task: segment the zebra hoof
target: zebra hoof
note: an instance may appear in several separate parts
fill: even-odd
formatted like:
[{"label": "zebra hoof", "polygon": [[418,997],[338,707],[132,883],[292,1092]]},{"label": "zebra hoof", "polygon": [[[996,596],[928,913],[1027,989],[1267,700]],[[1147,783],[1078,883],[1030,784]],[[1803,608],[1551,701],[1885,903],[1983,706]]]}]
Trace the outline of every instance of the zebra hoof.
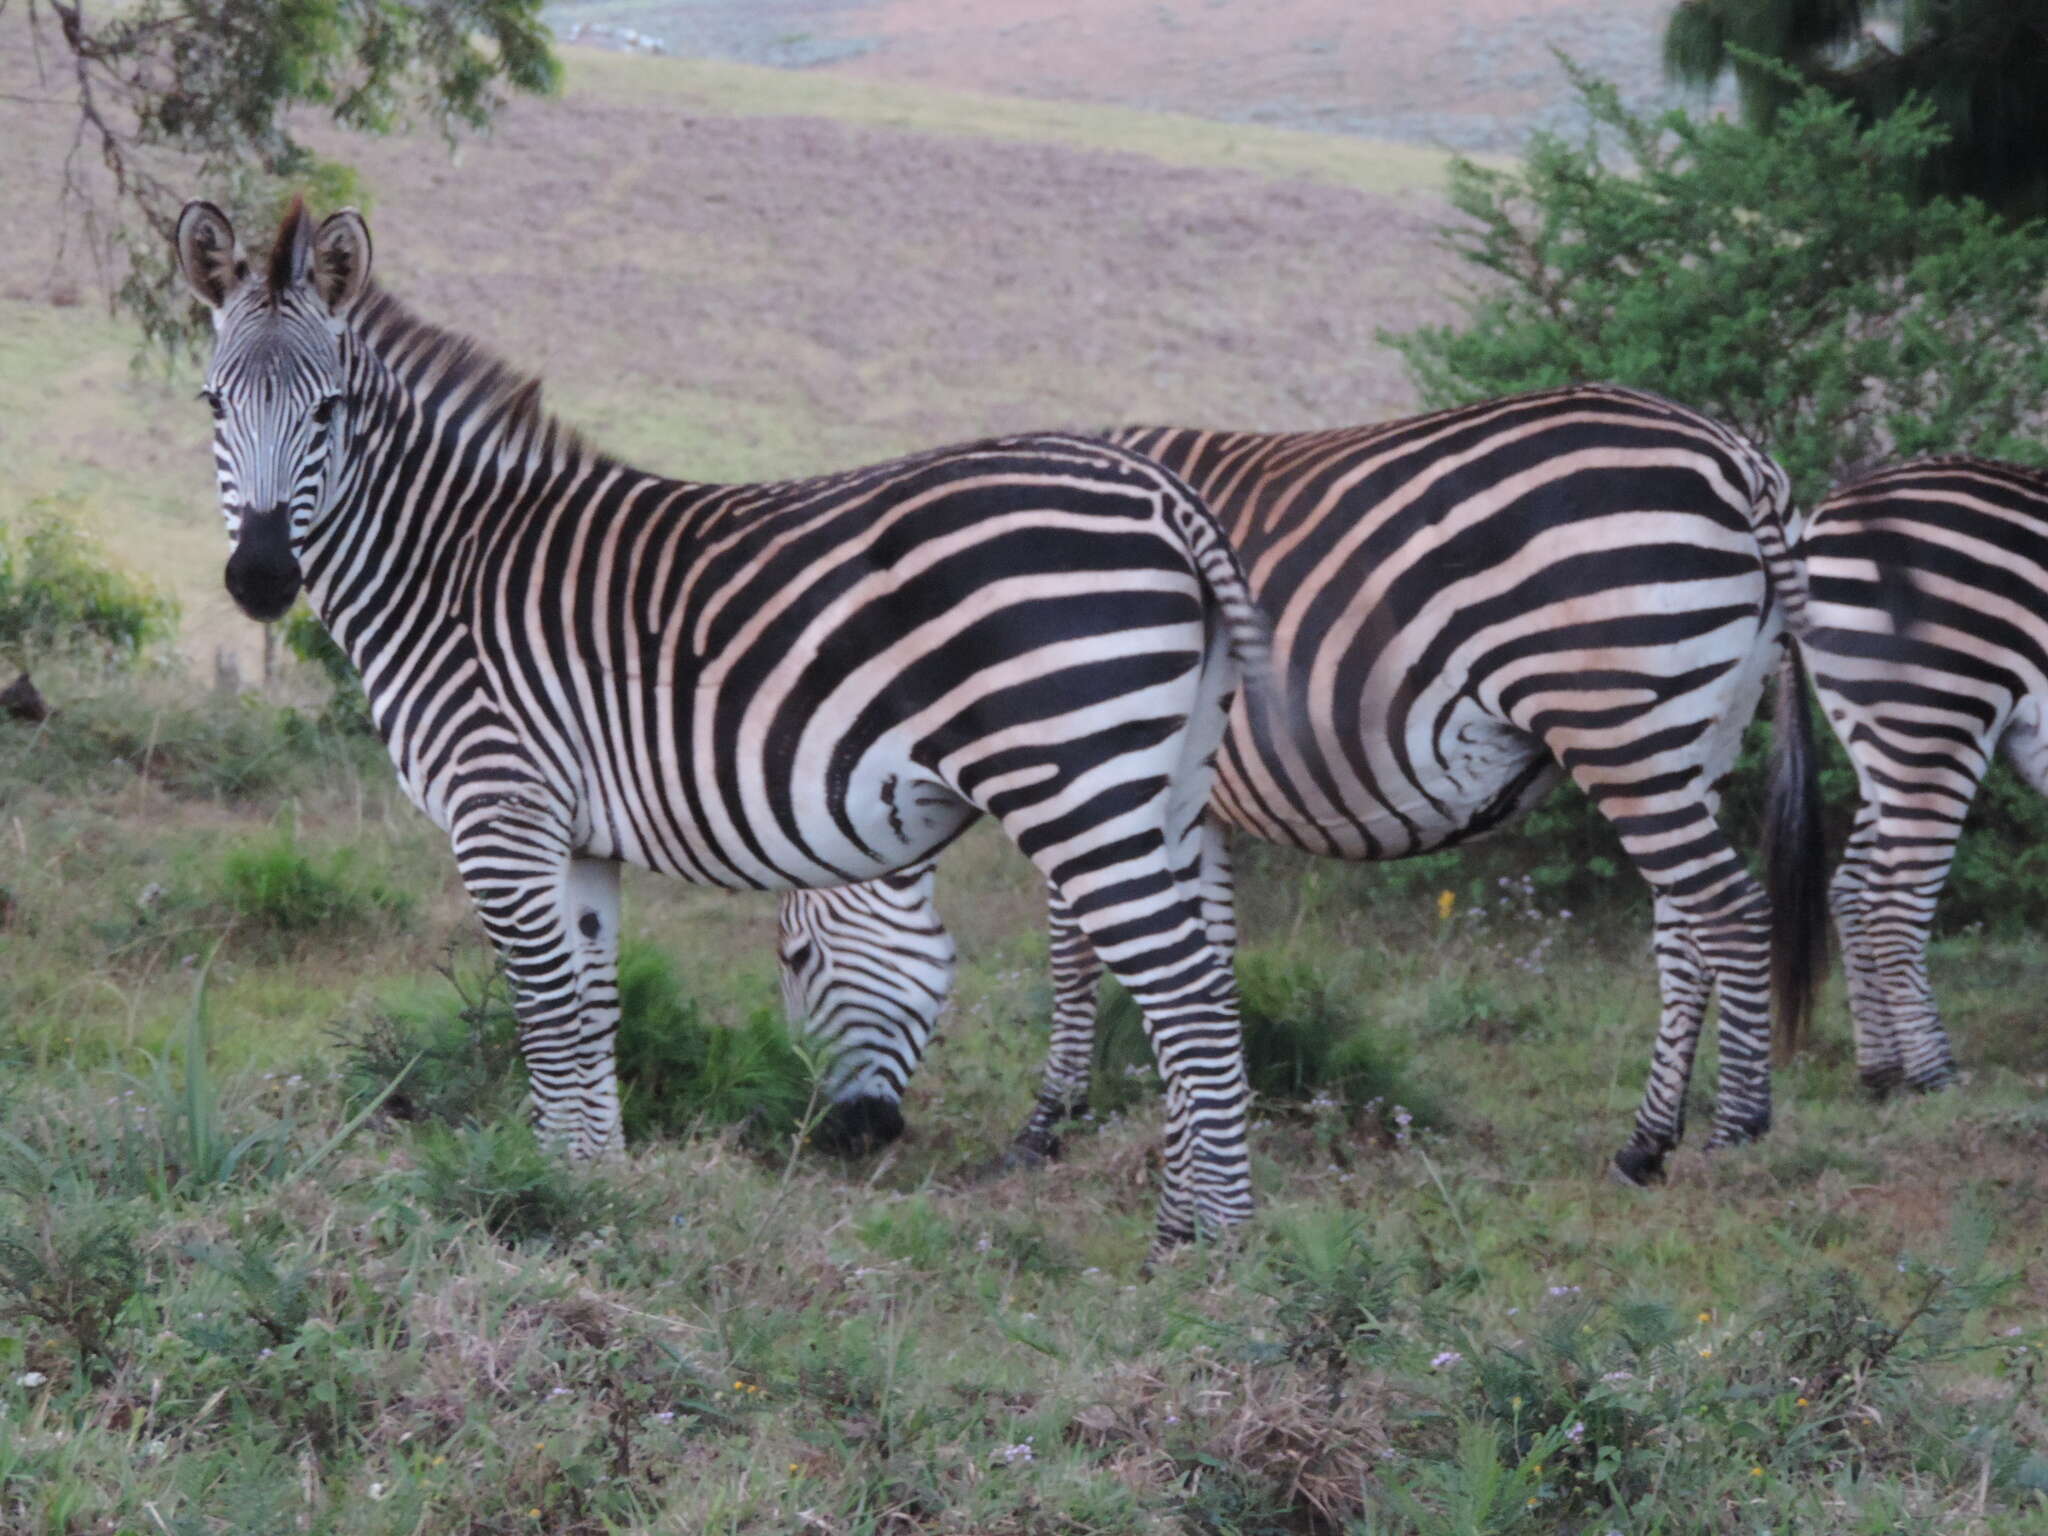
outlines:
[{"label": "zebra hoof", "polygon": [[1872,1102],[1881,1103],[1887,1100],[1905,1081],[1902,1069],[1896,1066],[1887,1066],[1859,1072],[1860,1085],[1865,1094]]},{"label": "zebra hoof", "polygon": [[1607,1177],[1611,1182],[1634,1188],[1650,1188],[1664,1183],[1666,1178],[1665,1152],[1631,1145],[1616,1153],[1608,1168]]},{"label": "zebra hoof", "polygon": [[1761,1139],[1771,1128],[1772,1121],[1768,1114],[1750,1119],[1718,1123],[1707,1144],[1706,1151],[1715,1152],[1747,1145]]},{"label": "zebra hoof", "polygon": [[1920,1077],[1906,1079],[1905,1086],[1917,1094],[1928,1095],[1946,1091],[1956,1086],[1957,1080],[1956,1070],[1952,1064],[1945,1064],[1939,1071]]},{"label": "zebra hoof", "polygon": [[835,1103],[824,1114],[812,1134],[813,1143],[829,1153],[846,1157],[858,1157],[877,1151],[899,1139],[907,1127],[899,1105],[895,1101],[877,1096],[864,1096]]},{"label": "zebra hoof", "polygon": [[1061,1139],[1053,1132],[1041,1130],[1028,1130],[1018,1133],[1000,1160],[1004,1171],[1038,1168],[1059,1158],[1062,1148]]}]

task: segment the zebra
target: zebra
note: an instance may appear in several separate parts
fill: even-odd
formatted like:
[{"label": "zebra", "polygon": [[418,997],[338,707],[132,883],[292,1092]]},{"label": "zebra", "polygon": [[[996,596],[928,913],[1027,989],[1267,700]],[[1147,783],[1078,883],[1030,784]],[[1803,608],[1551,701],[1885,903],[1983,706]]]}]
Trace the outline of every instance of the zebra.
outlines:
[{"label": "zebra", "polygon": [[1953,1082],[1956,1065],[1928,983],[1926,953],[1931,921],[1971,802],[1998,746],[2029,785],[2048,793],[2048,472],[1977,458],[1950,456],[1889,466],[1841,485],[1815,509],[1804,538],[1813,626],[1804,641],[1817,697],[1850,758],[1859,786],[1859,806],[1830,894],[1841,943],[1861,1080],[1879,1095],[1902,1085],[1932,1091]]},{"label": "zebra", "polygon": [[[1281,435],[1132,427],[1108,436],[1179,471],[1219,515],[1276,623],[1275,659],[1293,726],[1279,736],[1242,710],[1232,720],[1213,800],[1203,898],[1211,939],[1227,955],[1235,945],[1223,827],[1306,852],[1351,860],[1394,859],[1454,846],[1509,826],[1568,773],[1606,814],[1653,893],[1662,1021],[1635,1127],[1610,1170],[1629,1184],[1658,1181],[1682,1132],[1685,1093],[1711,987],[1719,986],[1721,1065],[1714,1148],[1760,1136],[1770,1125],[1768,991],[1777,990],[1781,1050],[1797,1040],[1818,982],[1826,925],[1814,761],[1800,658],[1785,636],[1804,626],[1805,575],[1787,549],[1797,533],[1786,475],[1772,459],[1724,425],[1652,394],[1611,386],[1575,386],[1353,429]],[[856,1149],[900,1132],[903,1084],[929,1042],[954,966],[953,946],[931,906],[930,870],[910,868],[881,883],[783,897],[780,954],[791,1015],[840,1049],[832,1134]],[[1085,1099],[1100,964],[1070,907],[1053,891],[1050,946],[1055,998],[1051,1052],[1033,1112],[1012,1146],[1028,1162],[1053,1150],[1055,1126]],[[1768,898],[1716,824],[1720,788],[1776,657],[1779,676]]]},{"label": "zebra", "polygon": [[1167,1128],[1155,1251],[1249,1218],[1246,1091],[1231,967],[1207,942],[1200,911],[1201,818],[1239,673],[1261,674],[1269,633],[1221,529],[1180,479],[1134,451],[1067,435],[1019,435],[802,481],[724,486],[669,480],[606,458],[540,409],[539,387],[458,335],[420,320],[370,281],[370,230],[353,209],[315,223],[294,203],[258,273],[217,206],[193,201],[175,227],[177,261],[217,330],[205,384],[222,507],[232,543],[226,589],[250,617],[277,620],[301,593],[353,662],[405,793],[450,839],[461,878],[512,979],[535,1122],[546,1140],[584,1158],[621,1147],[614,1046],[622,864],[737,890],[866,880],[930,857],[981,814],[991,815],[1070,904],[1109,966],[1139,997],[1166,1084]]}]

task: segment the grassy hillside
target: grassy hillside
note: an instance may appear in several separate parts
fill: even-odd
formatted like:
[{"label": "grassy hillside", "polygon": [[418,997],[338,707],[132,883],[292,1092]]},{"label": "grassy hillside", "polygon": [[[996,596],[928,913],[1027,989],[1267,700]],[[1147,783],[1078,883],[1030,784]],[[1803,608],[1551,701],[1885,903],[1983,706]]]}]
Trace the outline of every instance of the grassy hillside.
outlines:
[{"label": "grassy hillside", "polygon": [[[1139,1063],[1119,1064],[1061,1164],[1033,1175],[989,1170],[1029,1101],[1048,1005],[1036,879],[984,828],[950,855],[942,901],[965,958],[956,1010],[909,1098],[910,1139],[850,1167],[816,1156],[763,1090],[803,1082],[760,1043],[775,1004],[770,902],[628,877],[640,1028],[654,1030],[670,1122],[600,1170],[564,1169],[522,1136],[507,1020],[442,839],[398,797],[378,748],[271,697],[220,698],[175,668],[127,678],[53,666],[41,678],[62,712],[41,728],[0,720],[0,1536],[822,1533],[832,1536],[1384,1533],[2037,1532],[2048,1519],[2048,1413],[2039,1367],[2048,1297],[2043,961],[2035,947],[1973,935],[1933,957],[1967,1077],[1954,1094],[1872,1107],[1855,1095],[1838,991],[1814,1056],[1780,1078],[1780,1124],[1761,1148],[1677,1158],[1672,1187],[1645,1194],[1600,1182],[1640,1088],[1657,1006],[1641,910],[1562,913],[1510,879],[1515,848],[1381,871],[1248,858],[1244,915],[1253,972],[1351,1041],[1370,1087],[1266,1106],[1253,1135],[1262,1217],[1232,1252],[1198,1252],[1144,1281],[1159,1109]],[[710,477],[785,474],[1005,427],[1147,417],[1277,425],[1362,419],[1401,407],[1406,386],[1369,337],[1437,303],[1428,162],[1350,143],[716,68],[577,56],[561,102],[522,105],[456,164],[419,142],[363,148],[381,273],[418,307],[543,372],[562,412],[649,465]],[[217,595],[221,548],[193,379],[131,373],[126,340],[48,228],[26,219],[0,297],[0,517],[59,495],[185,600],[187,651],[249,636]],[[7,185],[47,187],[62,125],[2,105]],[[22,86],[21,51],[2,49],[0,91]]]},{"label": "grassy hillside", "polygon": [[[1444,157],[1413,148],[1104,108],[1069,107],[748,68],[569,51],[569,85],[559,101],[516,103],[489,139],[464,144],[455,159],[432,140],[332,145],[362,167],[380,278],[430,318],[472,333],[544,378],[555,408],[613,450],[656,469],[701,479],[778,478],[1002,430],[1145,419],[1311,426],[1397,412],[1410,399],[1395,360],[1372,340],[1375,328],[1430,310],[1438,285],[1424,251]],[[186,607],[185,651],[202,662],[223,642],[253,655],[254,639],[219,593],[220,544],[195,375],[132,371],[130,336],[102,311],[75,232],[64,248],[56,175],[69,143],[60,117],[0,98],[0,169],[8,186],[34,189],[12,270],[0,286],[0,425],[9,449],[0,520],[47,496],[64,497],[126,555],[170,584]],[[0,92],[37,93],[20,15],[0,16]]]}]

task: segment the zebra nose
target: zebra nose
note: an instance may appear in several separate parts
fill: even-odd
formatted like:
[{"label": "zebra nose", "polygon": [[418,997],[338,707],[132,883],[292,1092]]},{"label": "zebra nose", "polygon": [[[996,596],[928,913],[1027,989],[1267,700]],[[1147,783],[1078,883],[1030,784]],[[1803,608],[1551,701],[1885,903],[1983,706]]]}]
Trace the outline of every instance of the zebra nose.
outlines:
[{"label": "zebra nose", "polygon": [[263,512],[249,511],[242,515],[235,548],[225,566],[224,581],[227,592],[246,615],[261,622],[272,622],[285,616],[298,596],[302,580],[300,566],[291,547],[291,522],[288,508],[274,508]]}]

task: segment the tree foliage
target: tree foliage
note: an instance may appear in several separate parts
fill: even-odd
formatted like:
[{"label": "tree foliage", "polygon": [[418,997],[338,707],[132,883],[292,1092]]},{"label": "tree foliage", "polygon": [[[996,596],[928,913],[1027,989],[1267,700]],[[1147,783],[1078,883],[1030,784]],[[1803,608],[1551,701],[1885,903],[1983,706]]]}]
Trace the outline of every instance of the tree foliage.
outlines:
[{"label": "tree foliage", "polygon": [[1801,84],[1815,86],[1852,107],[1864,123],[1876,122],[1915,98],[1925,102],[1950,138],[1924,165],[1921,186],[1925,191],[1974,194],[2012,212],[2048,212],[2048,0],[1683,0],[1668,23],[1664,45],[1667,72],[1679,79],[1707,86],[1732,69],[1750,122],[1766,127],[1797,98]]},{"label": "tree foliage", "polygon": [[345,130],[379,134],[422,123],[448,136],[486,126],[509,90],[548,92],[558,85],[559,69],[537,0],[134,0],[93,10],[84,0],[17,0],[25,5],[54,107],[76,113],[77,132],[64,167],[66,193],[81,219],[117,303],[136,317],[151,341],[176,348],[203,330],[202,320],[173,278],[169,244],[176,215],[187,197],[204,194],[225,205],[240,223],[271,215],[289,187],[326,202],[352,200],[357,190],[346,167],[316,155],[298,134],[320,117]]},{"label": "tree foliage", "polygon": [[2040,226],[2011,227],[1976,201],[1915,197],[1917,171],[1945,140],[1930,108],[1914,104],[1870,125],[1817,88],[1800,93],[1764,128],[1672,112],[1652,121],[1625,110],[1613,88],[1574,72],[1594,125],[1582,143],[1539,135],[1519,168],[1498,171],[1461,160],[1453,166],[1452,202],[1467,221],[1445,233],[1455,254],[1486,277],[1467,300],[1463,323],[1382,337],[1404,353],[1428,403],[1441,406],[1566,382],[1605,380],[1653,388],[1739,426],[1780,458],[1809,502],[1847,469],[1897,455],[1967,450],[2039,462],[2041,405],[2048,392],[2048,241]]}]

